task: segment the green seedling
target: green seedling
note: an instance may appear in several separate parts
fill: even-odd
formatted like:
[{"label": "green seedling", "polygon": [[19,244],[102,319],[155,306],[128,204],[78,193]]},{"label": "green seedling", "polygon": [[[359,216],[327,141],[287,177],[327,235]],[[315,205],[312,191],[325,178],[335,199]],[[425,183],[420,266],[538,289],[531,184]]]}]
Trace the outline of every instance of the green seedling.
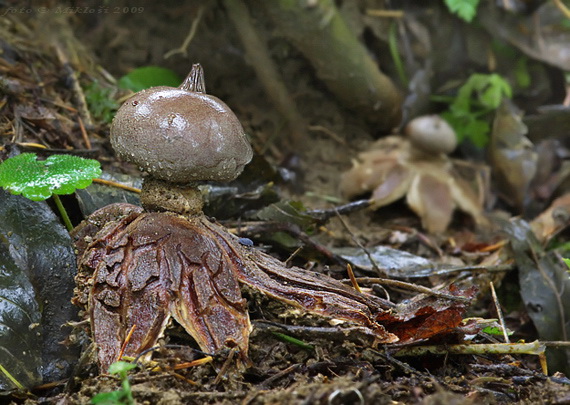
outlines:
[{"label": "green seedling", "polygon": [[445,0],[445,3],[451,13],[455,14],[466,22],[470,23],[477,14],[477,7],[480,0]]},{"label": "green seedling", "polygon": [[89,110],[94,118],[110,124],[119,106],[118,102],[114,98],[114,93],[116,93],[116,89],[108,88],[101,85],[98,81],[94,80],[93,82],[89,83],[84,86],[84,91]]},{"label": "green seedling", "polygon": [[282,333],[278,332],[272,332],[273,335],[284,342],[292,344],[306,350],[314,350],[314,346],[303,341]]},{"label": "green seedling", "polygon": [[95,160],[69,155],[54,155],[42,161],[37,161],[37,155],[33,153],[24,153],[8,159],[0,164],[0,186],[15,195],[21,195],[33,201],[41,201],[52,197],[68,230],[73,229],[70,219],[58,195],[72,194],[77,189],[83,189],[90,185],[94,179],[101,175],[100,163]]},{"label": "green seedling", "polygon": [[128,379],[127,372],[137,367],[135,364],[122,361],[118,361],[110,365],[109,369],[109,373],[118,375],[121,381],[121,389],[116,391],[96,394],[91,400],[91,404],[104,405],[132,405],[135,403],[132,394],[130,383]]},{"label": "green seedling", "polygon": [[501,76],[497,74],[472,74],[466,82],[460,87],[456,97],[450,100],[450,99],[435,96],[433,100],[446,102],[450,103],[449,109],[441,115],[452,126],[458,137],[459,143],[468,138],[476,147],[483,147],[488,143],[490,130],[489,115],[497,109],[504,98],[512,98],[512,89],[508,82]]}]

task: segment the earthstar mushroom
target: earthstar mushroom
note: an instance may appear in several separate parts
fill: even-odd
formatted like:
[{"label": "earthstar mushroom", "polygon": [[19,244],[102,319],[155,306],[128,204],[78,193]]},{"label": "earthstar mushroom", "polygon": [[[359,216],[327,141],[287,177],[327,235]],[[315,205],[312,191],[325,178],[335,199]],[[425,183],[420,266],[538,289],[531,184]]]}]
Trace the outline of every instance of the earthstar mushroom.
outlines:
[{"label": "earthstar mushroom", "polygon": [[186,183],[199,180],[222,181],[233,181],[252,158],[252,150],[239,120],[226,104],[214,96],[205,94],[204,75],[200,65],[194,65],[190,74],[178,88],[160,86],[141,91],[130,98],[119,108],[111,126],[111,145],[118,155],[125,160],[134,163],[154,178],[176,183]]},{"label": "earthstar mushroom", "polygon": [[195,64],[190,75],[179,89],[160,87],[137,93],[121,107],[112,125],[112,143],[120,155],[149,172],[143,186],[141,200],[145,209],[128,204],[111,204],[93,213],[74,230],[73,234],[78,252],[78,272],[74,302],[83,307],[90,319],[91,331],[98,348],[98,363],[103,371],[121,355],[136,356],[154,345],[163,333],[171,316],[175,318],[195,340],[203,351],[212,353],[227,347],[238,349],[242,365],[247,363],[248,344],[251,327],[246,302],[241,296],[240,285],[299,309],[328,319],[335,323],[348,322],[378,343],[397,342],[399,337],[385,328],[381,320],[396,320],[391,312],[395,305],[378,297],[360,292],[328,276],[295,267],[290,268],[276,259],[247,245],[240,244],[239,238],[203,215],[201,196],[193,181],[202,180],[230,180],[238,176],[253,154],[236,117],[220,100],[203,95],[203,71]]},{"label": "earthstar mushroom", "polygon": [[150,88],[137,93],[123,103],[117,112],[110,129],[112,147],[122,159],[135,164],[149,175],[144,183],[140,199],[144,207],[153,211],[159,210],[176,212],[187,215],[200,213],[202,208],[202,195],[192,182],[199,181],[231,181],[238,177],[252,157],[252,150],[239,120],[227,105],[216,97],[205,93],[204,71],[199,64],[195,64],[188,76],[178,88],[162,86]]}]

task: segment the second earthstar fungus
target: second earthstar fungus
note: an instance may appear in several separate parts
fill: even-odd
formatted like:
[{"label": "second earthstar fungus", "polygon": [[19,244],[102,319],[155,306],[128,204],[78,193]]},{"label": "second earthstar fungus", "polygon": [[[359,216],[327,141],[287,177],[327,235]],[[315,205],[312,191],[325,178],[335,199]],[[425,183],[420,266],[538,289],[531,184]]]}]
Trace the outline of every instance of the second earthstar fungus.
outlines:
[{"label": "second earthstar fungus", "polygon": [[[377,209],[385,206],[405,196],[407,204],[420,218],[423,226],[429,233],[437,233],[445,231],[449,225],[456,208],[470,215],[477,225],[486,223],[483,210],[485,183],[486,176],[481,173],[481,168],[474,166],[466,166],[464,162],[452,160],[447,154],[455,148],[456,142],[455,135],[447,123],[437,116],[426,116],[413,119],[405,129],[406,137],[393,135],[382,138],[370,146],[368,150],[359,154],[352,168],[343,174],[340,184],[340,190],[345,197],[351,198],[367,192],[373,192],[370,199],[373,208]],[[470,175],[465,175],[466,170]]]},{"label": "second earthstar fungus", "polygon": [[[74,302],[83,308],[90,321],[92,336],[98,348],[98,361],[102,372],[122,355],[136,356],[154,345],[163,334],[171,317],[178,321],[204,351],[212,353],[228,347],[238,349],[240,365],[246,365],[251,327],[247,307],[240,288],[245,287],[298,309],[327,319],[335,323],[350,323],[376,343],[395,343],[403,337],[406,342],[421,340],[452,330],[460,324],[470,293],[455,292],[438,305],[419,299],[411,312],[408,306],[399,307],[379,297],[358,291],[326,275],[287,265],[247,244],[241,244],[239,238],[202,214],[201,195],[194,182],[208,180],[231,180],[238,176],[251,157],[251,150],[237,119],[225,104],[204,94],[203,72],[199,65],[194,65],[190,74],[180,88],[152,88],[134,95],[119,109],[111,130],[112,142],[120,156],[134,162],[151,175],[145,179],[141,199],[144,209],[130,204],[112,204],[93,213],[74,230],[79,266]],[[454,315],[445,317],[444,328],[427,326],[437,313]],[[152,133],[137,135],[146,130],[146,122],[166,146],[154,149]],[[419,334],[404,334],[401,329],[409,328],[426,330]],[[193,161],[198,161],[198,168],[192,169]],[[175,166],[182,159],[183,168]]]}]

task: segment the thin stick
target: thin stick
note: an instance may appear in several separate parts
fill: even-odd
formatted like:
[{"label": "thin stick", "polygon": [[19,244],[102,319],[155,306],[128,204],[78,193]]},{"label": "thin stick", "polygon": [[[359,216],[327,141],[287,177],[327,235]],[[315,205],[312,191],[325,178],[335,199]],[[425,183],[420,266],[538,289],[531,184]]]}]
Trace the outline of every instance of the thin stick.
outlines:
[{"label": "thin stick", "polygon": [[362,292],[355,276],[351,265],[349,264],[351,263],[347,263],[347,272],[352,285],[354,289],[360,293],[362,293]]},{"label": "thin stick", "polygon": [[344,220],[335,208],[336,215],[345,229],[350,235],[354,242],[363,250],[373,267],[374,271],[379,275],[385,275],[380,269],[375,260],[370,253],[362,244],[350,229],[348,225]]},{"label": "thin stick", "polygon": [[390,18],[401,18],[404,16],[404,12],[401,10],[392,10],[372,9],[367,9],[366,12],[367,15],[375,17]]},{"label": "thin stick", "polygon": [[99,178],[95,178],[94,180],[93,178],[93,182],[110,186],[123,189],[127,191],[135,192],[140,194],[141,190],[138,188],[133,187],[129,186],[113,181],[103,179]]},{"label": "thin stick", "polygon": [[489,282],[493,300],[494,302],[501,327],[503,334],[505,342],[506,343],[510,343],[509,337],[508,336],[507,329],[505,324],[503,314],[496,293],[494,286],[494,283],[491,281]]},{"label": "thin stick", "polygon": [[562,1],[563,0],[554,0],[554,2],[556,6],[562,13],[566,18],[570,18],[570,9],[567,8]]},{"label": "thin stick", "polygon": [[188,48],[196,33],[203,14],[204,8],[202,5],[198,10],[197,14],[191,25],[189,32],[183,42],[181,46],[178,48],[173,49],[164,54],[164,59],[167,59],[176,54],[181,54],[185,57],[189,56],[188,55]]},{"label": "thin stick", "polygon": [[209,363],[213,361],[213,357],[209,356],[189,362],[187,362],[178,364],[172,367],[173,370],[178,370],[197,366]]},{"label": "thin stick", "polygon": [[545,353],[545,345],[541,342],[536,341],[529,343],[505,343],[483,344],[470,344],[411,346],[400,349],[392,355],[396,357],[409,356],[420,356],[430,354],[471,354],[475,355],[490,354],[524,354],[539,355]]},{"label": "thin stick", "polygon": [[78,119],[79,125],[83,140],[87,150],[93,149],[90,141],[82,119],[79,116]]},{"label": "thin stick", "polygon": [[311,125],[307,128],[311,131],[316,131],[321,132],[325,134],[335,141],[344,146],[348,145],[347,141],[331,130],[324,126],[320,125]]},{"label": "thin stick", "polygon": [[[447,299],[465,302],[471,302],[471,299],[466,297],[456,296],[450,294],[435,290],[422,286],[397,280],[381,278],[361,277],[356,279],[359,283],[370,284],[378,284],[385,285],[402,288],[407,290]],[[349,282],[349,280],[343,280],[344,283]]]},{"label": "thin stick", "polygon": [[304,246],[300,246],[285,260],[284,264],[287,265],[302,251],[303,247]]},{"label": "thin stick", "polygon": [[77,75],[63,48],[57,42],[54,45],[58,59],[62,65],[63,69],[71,83],[72,90],[75,97],[75,101],[78,106],[78,112],[86,125],[91,127],[93,124],[84,93],[79,82]]},{"label": "thin stick", "polygon": [[238,349],[234,348],[232,348],[227,358],[215,379],[213,384],[215,385],[219,384],[219,383],[227,371]]},{"label": "thin stick", "polygon": [[260,387],[266,387],[268,386],[275,381],[289,374],[293,373],[297,371],[301,368],[301,364],[295,364],[279,372],[263,381],[260,385]]},{"label": "thin stick", "polygon": [[11,374],[0,364],[0,373],[4,374],[17,388],[21,390],[25,390],[25,387]]},{"label": "thin stick", "polygon": [[136,324],[133,324],[133,325],[129,331],[121,347],[120,353],[119,354],[117,360],[119,360],[122,358],[127,345],[131,339],[133,334],[136,327]]}]

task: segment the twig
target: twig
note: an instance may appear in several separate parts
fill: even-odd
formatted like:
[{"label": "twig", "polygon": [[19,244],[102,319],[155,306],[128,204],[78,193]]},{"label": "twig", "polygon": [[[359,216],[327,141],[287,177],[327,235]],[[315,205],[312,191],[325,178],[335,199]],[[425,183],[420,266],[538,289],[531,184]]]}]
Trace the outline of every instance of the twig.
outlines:
[{"label": "twig", "polygon": [[503,334],[505,342],[506,343],[510,343],[502,311],[496,293],[494,286],[494,284],[491,280],[489,283],[494,304],[496,308],[497,313]]},{"label": "twig", "polygon": [[183,42],[181,46],[178,48],[173,49],[164,54],[164,59],[167,59],[176,54],[181,54],[186,58],[188,54],[188,50],[187,50],[197,31],[198,26],[201,20],[204,10],[204,6],[199,7],[197,14],[191,25],[189,32]]},{"label": "twig", "polygon": [[99,178],[96,178],[92,180],[94,181],[92,182],[97,183],[105,185],[123,189],[127,191],[129,191],[140,194],[141,190],[138,188],[133,187],[129,186],[113,181],[103,179]]},{"label": "twig", "polygon": [[[435,290],[422,286],[397,280],[381,278],[364,277],[360,277],[356,279],[359,283],[364,284],[378,284],[385,285],[402,288],[407,290],[425,294],[432,296],[458,301],[465,302],[471,302],[470,298],[452,295],[447,293]],[[342,280],[346,283],[350,282],[350,280]]]},{"label": "twig", "polygon": [[301,368],[301,364],[295,364],[279,372],[263,381],[259,386],[261,388],[270,386],[273,382],[289,374],[293,373],[297,371]]},{"label": "twig", "polygon": [[362,244],[356,237],[342,217],[335,208],[335,212],[338,218],[345,229],[350,235],[354,242],[361,248],[368,258],[375,272],[380,276],[384,275],[380,268],[373,257],[368,250]]},{"label": "twig", "polygon": [[218,385],[226,373],[236,354],[238,350],[237,348],[232,348],[230,351],[228,356],[221,368],[213,383],[214,385]]},{"label": "twig", "polygon": [[556,6],[563,14],[566,18],[570,18],[570,9],[567,8],[562,1],[563,0],[554,0],[554,3]]},{"label": "twig", "polygon": [[78,119],[80,129],[85,146],[88,150],[92,149],[92,146],[90,141],[82,119],[79,116]]},{"label": "twig", "polygon": [[322,255],[328,259],[344,266],[346,261],[333,253],[326,247],[312,240],[307,234],[302,231],[299,226],[291,223],[281,222],[260,222],[262,223],[257,223],[246,225],[240,228],[240,235],[247,236],[256,234],[280,231],[288,233],[298,239],[307,246]]},{"label": "twig", "polygon": [[362,293],[362,290],[361,290],[353,271],[352,266],[348,262],[346,266],[349,278],[354,289],[360,293]]},{"label": "twig", "polygon": [[316,131],[321,132],[325,134],[340,144],[346,146],[348,145],[347,141],[331,130],[321,125],[311,125],[307,128],[311,131]]},{"label": "twig", "polygon": [[367,9],[366,12],[367,15],[375,17],[392,18],[401,18],[405,15],[404,14],[403,10],[393,10],[371,9]]},{"label": "twig", "polygon": [[133,324],[133,325],[130,329],[122,345],[118,356],[117,357],[117,361],[121,360],[125,351],[126,347],[130,341],[134,332],[136,328],[136,324]]},{"label": "twig", "polygon": [[78,106],[77,110],[85,125],[92,126],[93,124],[84,93],[79,82],[77,75],[63,48],[56,42],[54,46],[56,53],[65,73],[71,84],[71,86],[77,106]]},{"label": "twig", "polygon": [[370,199],[360,200],[355,201],[339,206],[328,209],[324,209],[308,210],[304,213],[314,218],[320,222],[325,222],[329,219],[339,214],[344,215],[362,210],[367,208],[371,206],[371,202]]},{"label": "twig", "polygon": [[539,341],[535,341],[530,343],[501,343],[479,344],[436,345],[416,346],[411,346],[398,349],[393,355],[394,357],[413,356],[421,356],[429,354],[471,354],[475,355],[492,354],[526,354],[537,355],[544,354],[545,350],[545,344]]}]

